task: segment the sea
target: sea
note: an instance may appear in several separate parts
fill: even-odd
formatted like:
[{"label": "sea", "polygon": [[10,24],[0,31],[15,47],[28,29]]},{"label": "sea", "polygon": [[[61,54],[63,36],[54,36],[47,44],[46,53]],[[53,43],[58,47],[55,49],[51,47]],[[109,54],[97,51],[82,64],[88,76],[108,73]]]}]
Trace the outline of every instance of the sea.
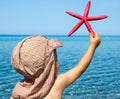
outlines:
[{"label": "sea", "polygon": [[[120,99],[120,36],[115,36],[109,35],[111,36],[101,36],[101,43],[100,45],[96,50],[92,60],[88,68],[87,69],[77,80],[64,90],[63,94],[62,99]],[[23,79],[23,76],[17,73],[14,69],[11,64],[11,54],[13,49],[19,41],[20,41],[24,38],[31,35],[0,35],[0,99],[9,99],[11,95],[13,89],[16,83],[22,79]],[[82,57],[86,51],[89,45],[89,36],[80,36],[82,35],[68,37],[64,35],[44,35],[50,39],[56,39],[61,41],[63,45],[63,46],[57,49],[58,63],[59,61],[60,66],[58,74],[64,73],[74,67]]]}]

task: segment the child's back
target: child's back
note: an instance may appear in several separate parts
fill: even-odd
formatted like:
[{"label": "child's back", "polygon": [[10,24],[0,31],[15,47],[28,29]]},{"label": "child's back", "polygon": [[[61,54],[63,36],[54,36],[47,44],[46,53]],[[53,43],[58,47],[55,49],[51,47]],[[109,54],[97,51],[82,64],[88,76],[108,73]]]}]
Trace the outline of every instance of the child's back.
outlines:
[{"label": "child's back", "polygon": [[[55,80],[49,91],[44,98],[42,97],[44,99],[61,99],[62,95],[63,92],[65,88],[71,84],[86,70],[90,63],[94,54],[95,50],[99,44],[100,43],[100,39],[97,33],[96,32],[95,37],[94,39],[90,34],[90,43],[88,48],[86,52],[83,56],[82,58],[75,67],[63,74],[57,75],[56,74]],[[57,74],[57,73],[59,66],[57,62],[57,60],[56,60],[52,63],[54,63],[55,67],[54,73]],[[56,55],[56,51],[54,50],[52,51],[54,52],[53,55],[56,59],[57,58]],[[39,94],[38,97],[34,98],[29,98],[29,97],[28,95],[27,99],[39,99],[37,98],[41,96]],[[19,99],[26,99],[24,98],[20,97]],[[33,95],[34,97],[34,94],[37,94],[35,93],[34,92],[31,96]],[[39,85],[37,89],[40,90],[39,87]],[[14,95],[13,97],[10,98],[13,99],[14,99]],[[53,45],[55,46],[55,42]],[[51,73],[50,71],[48,75]],[[42,90],[43,92],[44,94],[44,90]],[[47,61],[48,63],[50,62],[48,61]],[[59,46],[55,47],[56,48]],[[24,91],[23,89],[22,91]],[[60,47],[60,44],[59,45]],[[19,92],[19,89],[18,90]]]}]

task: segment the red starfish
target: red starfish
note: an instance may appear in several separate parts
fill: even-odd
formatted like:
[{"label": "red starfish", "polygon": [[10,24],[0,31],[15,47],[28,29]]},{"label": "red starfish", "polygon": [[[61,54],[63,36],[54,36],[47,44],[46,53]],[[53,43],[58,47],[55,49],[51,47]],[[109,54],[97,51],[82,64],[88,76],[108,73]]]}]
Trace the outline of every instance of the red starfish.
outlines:
[{"label": "red starfish", "polygon": [[84,22],[90,34],[91,32],[92,34],[92,36],[95,37],[95,34],[92,28],[88,22],[89,21],[98,20],[103,19],[109,17],[105,15],[97,16],[92,16],[88,17],[88,15],[90,8],[91,1],[89,0],[86,6],[86,8],[83,16],[80,15],[69,11],[66,11],[66,13],[72,16],[81,20],[81,21],[77,23],[74,27],[68,34],[68,36],[71,36]]}]

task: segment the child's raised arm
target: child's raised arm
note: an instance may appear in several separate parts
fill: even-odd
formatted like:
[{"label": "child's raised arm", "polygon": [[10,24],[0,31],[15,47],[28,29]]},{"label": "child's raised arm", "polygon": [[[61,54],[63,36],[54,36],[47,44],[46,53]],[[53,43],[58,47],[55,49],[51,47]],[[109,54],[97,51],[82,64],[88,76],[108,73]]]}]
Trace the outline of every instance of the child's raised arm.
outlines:
[{"label": "child's raised arm", "polygon": [[72,83],[84,72],[85,72],[85,71],[89,65],[91,61],[94,54],[95,50],[100,43],[100,38],[98,34],[96,33],[95,32],[95,37],[93,38],[90,34],[90,43],[88,48],[86,52],[83,56],[82,58],[75,67],[65,73],[60,75],[58,78],[60,78],[59,81],[59,88],[63,90],[65,88]]}]

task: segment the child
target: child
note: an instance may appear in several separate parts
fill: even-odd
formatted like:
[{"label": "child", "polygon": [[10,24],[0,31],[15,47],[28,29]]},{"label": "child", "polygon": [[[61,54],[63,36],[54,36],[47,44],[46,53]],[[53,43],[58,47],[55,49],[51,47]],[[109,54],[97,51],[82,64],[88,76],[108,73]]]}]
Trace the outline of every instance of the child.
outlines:
[{"label": "child", "polygon": [[87,68],[89,65],[91,61],[95,51],[97,47],[100,43],[100,38],[98,34],[96,32],[95,34],[95,38],[93,38],[90,34],[90,41],[89,46],[86,52],[83,56],[82,58],[75,67],[63,74],[57,75],[58,69],[59,69],[59,65],[57,61],[56,48],[57,48],[63,45],[57,40],[50,40],[44,37],[40,36],[35,36],[29,37],[23,40],[17,45],[12,54],[11,60],[12,64],[12,65],[16,70],[18,72],[24,76],[24,79],[18,83],[16,85],[12,93],[11,99],[61,99],[64,89],[74,82]]}]

